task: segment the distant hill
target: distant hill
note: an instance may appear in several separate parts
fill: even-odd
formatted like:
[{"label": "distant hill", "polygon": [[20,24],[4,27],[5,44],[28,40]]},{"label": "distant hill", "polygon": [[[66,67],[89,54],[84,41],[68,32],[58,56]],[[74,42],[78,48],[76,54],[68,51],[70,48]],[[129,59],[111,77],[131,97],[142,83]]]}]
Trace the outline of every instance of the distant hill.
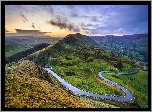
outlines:
[{"label": "distant hill", "polygon": [[134,60],[148,62],[148,34],[133,34],[135,35],[130,35],[116,36],[110,35],[112,36],[90,36],[90,38],[97,42],[101,48],[105,48],[104,49],[114,53],[114,54],[126,56],[130,57],[132,59],[136,59]]},{"label": "distant hill", "polygon": [[131,42],[134,42],[144,44],[148,44],[148,34],[137,34],[133,36],[136,36],[136,39]]},{"label": "distant hill", "polygon": [[[48,64],[49,57],[50,58],[57,58],[61,56],[67,57],[65,56],[72,53],[72,54],[79,57],[80,58],[84,61],[90,60],[89,57],[93,57],[98,59],[102,59],[106,61],[107,61],[120,70],[121,70],[122,67],[121,62],[115,62],[123,57],[119,56],[109,53],[111,52],[106,51],[98,46],[100,45],[98,44],[93,40],[87,36],[76,33],[78,34],[70,34],[66,36],[66,37],[55,44],[51,46],[46,48],[45,50],[36,52],[32,54],[31,54],[24,58],[30,60],[42,66],[44,66]],[[131,61],[130,65],[131,63],[134,67],[134,61]]]},{"label": "distant hill", "polygon": [[107,43],[114,42],[119,42],[120,41],[126,43],[131,43],[136,42],[146,44],[148,44],[148,34],[133,34],[135,35],[130,35],[116,36],[111,35],[109,36],[91,36],[89,37],[98,43],[103,42],[109,42]]},{"label": "distant hill", "polygon": [[[66,36],[65,37],[62,41],[66,43],[69,41],[70,41],[70,39],[74,38],[85,44],[88,44],[98,46],[98,45],[94,40],[89,37],[85,35],[79,34],[81,33],[77,33],[75,34],[70,34]],[[71,39],[71,41],[72,41],[72,40]],[[74,44],[74,41],[73,42]]]},{"label": "distant hill", "polygon": [[[82,51],[86,49],[85,46],[92,46],[93,48],[98,46],[98,44],[93,40],[87,36],[79,34],[80,33],[75,34],[70,34],[68,35],[64,38],[55,44],[50,47],[49,47],[43,51],[38,52],[30,55],[25,58],[26,59],[27,59],[31,60],[40,65],[45,66],[48,61],[49,58],[52,57],[56,57],[56,58],[61,55],[63,55],[61,54],[62,52],[64,56],[65,55],[68,55],[66,54],[73,52],[74,54],[74,48],[76,52],[77,50],[82,52],[84,53],[86,53]],[[69,46],[73,46],[72,48]]]},{"label": "distant hill", "polygon": [[16,62],[25,57],[32,53],[33,53],[39,50],[48,46],[50,44],[44,43],[40,44],[35,45],[33,48],[32,48],[19,52],[16,54],[5,59],[5,64],[12,62]]}]

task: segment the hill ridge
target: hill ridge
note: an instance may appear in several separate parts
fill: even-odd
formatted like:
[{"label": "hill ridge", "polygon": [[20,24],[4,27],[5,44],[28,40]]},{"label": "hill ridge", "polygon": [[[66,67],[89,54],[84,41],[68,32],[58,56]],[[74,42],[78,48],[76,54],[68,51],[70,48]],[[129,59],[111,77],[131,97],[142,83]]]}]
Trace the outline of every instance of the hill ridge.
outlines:
[{"label": "hill ridge", "polygon": [[93,45],[98,46],[98,43],[96,42],[88,36],[80,34],[81,33],[78,33],[74,34],[70,34],[66,36],[65,37],[63,40],[63,42],[65,38],[66,39],[72,37],[73,37],[78,40],[84,44],[89,44]]},{"label": "hill ridge", "polygon": [[[50,46],[47,47],[27,56],[24,59],[32,61],[38,65],[42,67],[46,67],[51,68],[54,72],[58,74],[64,79],[76,87],[86,91],[90,91],[94,93],[100,94],[115,95],[120,95],[118,96],[125,94],[120,89],[107,83],[102,80],[99,80],[96,75],[99,71],[104,70],[109,70],[116,73],[116,74],[121,71],[125,72],[127,71],[131,71],[136,68],[140,71],[139,72],[138,74],[142,73],[139,65],[134,65],[135,61],[130,59],[127,57],[117,56],[99,47],[95,45],[93,45],[94,41],[91,40],[86,36],[79,34],[72,34],[74,35],[69,35],[55,43]],[[136,90],[132,89],[132,85],[130,85],[127,81],[127,85],[119,75],[110,75],[109,73],[109,76],[115,79],[122,84],[124,83],[124,87],[128,88],[136,97],[135,105],[138,106],[142,106],[142,104],[146,105],[146,101],[142,100],[142,96],[137,95],[138,90]],[[126,77],[127,80],[132,81],[134,80],[139,86],[141,82],[137,81],[133,78],[130,78]],[[123,108],[126,105],[130,106],[127,104],[123,104]],[[144,78],[143,76],[145,82],[146,84],[146,77]],[[141,88],[145,91],[146,91],[146,88]],[[117,102],[113,102],[118,104],[120,104]],[[147,94],[146,92],[144,93],[141,94]],[[140,102],[144,102],[140,104],[139,105]]]}]

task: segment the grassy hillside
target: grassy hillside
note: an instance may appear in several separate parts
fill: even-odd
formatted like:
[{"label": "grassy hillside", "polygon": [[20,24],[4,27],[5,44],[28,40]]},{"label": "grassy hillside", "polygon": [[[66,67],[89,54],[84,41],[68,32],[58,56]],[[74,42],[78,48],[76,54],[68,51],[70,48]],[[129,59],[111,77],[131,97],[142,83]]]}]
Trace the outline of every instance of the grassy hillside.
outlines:
[{"label": "grassy hillside", "polygon": [[[128,57],[124,57],[113,54],[100,48],[97,45],[91,44],[94,43],[88,36],[89,39],[87,40],[86,36],[80,35],[81,34],[77,34],[75,35],[69,35],[65,38],[52,46],[50,46],[40,51],[30,55],[24,59],[34,60],[34,62],[42,66],[51,67],[52,67],[53,71],[55,72],[64,79],[78,88],[95,93],[103,94],[120,96],[124,95],[123,91],[118,88],[107,83],[100,79],[99,79],[97,75],[99,71],[104,70],[109,70],[116,73],[121,71],[128,72],[133,71],[131,70],[138,69],[140,74],[144,73],[141,70],[141,66],[137,65],[135,65],[135,60],[129,59]],[[134,97],[141,97],[138,99],[142,99],[143,100],[139,100],[135,98],[135,102],[132,104],[136,107],[147,107],[148,103],[146,98],[148,94],[148,90],[146,88],[144,91],[144,95],[140,95],[140,96],[134,94],[138,94],[138,91],[133,91],[137,89],[137,86],[134,86],[132,82],[131,85],[130,84],[130,81],[133,79],[129,78],[125,79],[121,78],[121,80],[126,83],[125,84],[130,86],[125,86],[128,89],[136,96]],[[113,100],[114,104],[118,106],[119,103]],[[122,107],[128,107],[124,105],[130,105],[129,103],[125,103]],[[138,74],[134,76],[138,78],[136,79],[140,79],[140,77]],[[135,84],[139,84],[139,80],[135,80]],[[146,78],[143,78],[144,82],[148,82]],[[117,80],[118,75],[115,75],[115,76]],[[144,99],[145,103],[141,103]],[[113,80],[119,83],[119,81]],[[146,86],[145,89],[148,85],[144,85]],[[130,76],[128,75],[128,77],[132,77]],[[76,36],[79,35],[79,37]],[[141,86],[143,85],[138,85]],[[141,105],[144,104],[143,106]],[[132,106],[127,106],[130,107]]]},{"label": "grassy hillside", "polygon": [[131,91],[135,99],[135,102],[134,103],[140,107],[143,108],[148,108],[148,72],[146,71],[139,71],[138,73],[131,75],[116,75],[118,74],[113,75],[108,73],[103,74],[103,76],[120,84],[126,88],[128,88],[129,91]]},{"label": "grassy hillside", "polygon": [[[67,36],[62,40],[38,51],[31,54],[24,58],[25,60],[21,59],[18,63],[10,63],[5,66],[6,82],[5,80],[6,85],[5,89],[6,93],[5,96],[6,104],[5,102],[6,107],[47,107],[45,108],[53,107],[57,108],[64,107],[73,107],[80,108],[86,107],[115,108],[119,107],[122,108],[148,108],[148,84],[147,71],[141,71],[141,65],[135,65],[135,60],[130,59],[127,57],[123,57],[109,52],[103,49],[98,47],[98,45],[94,43],[94,41],[87,37],[80,34],[75,34]],[[73,85],[83,90],[88,91],[95,93],[111,95],[122,96],[124,95],[124,92],[118,88],[109,84],[102,80],[97,75],[99,71],[104,70],[109,70],[116,73],[121,71],[128,72],[138,68],[139,72],[133,75],[113,75],[109,73],[105,73],[104,76],[114,81],[130,90],[135,98],[135,103],[124,103],[120,102],[101,99],[92,98],[88,97],[82,97],[75,96],[67,91],[62,85],[49,74],[44,71],[40,66],[47,67],[52,67],[52,70],[64,79]]]},{"label": "grassy hillside", "polygon": [[51,44],[42,43],[40,44],[38,44],[31,48],[30,49],[24,50],[13,55],[5,59],[5,64],[12,62],[16,62],[21,59],[27,56],[32,53],[37,51],[50,45]]},{"label": "grassy hillside", "polygon": [[5,66],[5,107],[8,108],[91,108],[95,107],[85,101],[83,101],[79,98],[73,95],[64,89],[54,78],[40,67],[32,62],[31,62],[27,60],[23,60],[17,63],[10,63]]},{"label": "grassy hillside", "polygon": [[19,52],[29,49],[33,47],[37,44],[45,43],[50,44],[54,42],[55,41],[59,40],[61,38],[44,38],[46,37],[38,38],[32,38],[24,37],[20,36],[22,37],[13,38],[7,37],[9,38],[5,37],[5,59],[10,57],[11,56],[12,56]]}]

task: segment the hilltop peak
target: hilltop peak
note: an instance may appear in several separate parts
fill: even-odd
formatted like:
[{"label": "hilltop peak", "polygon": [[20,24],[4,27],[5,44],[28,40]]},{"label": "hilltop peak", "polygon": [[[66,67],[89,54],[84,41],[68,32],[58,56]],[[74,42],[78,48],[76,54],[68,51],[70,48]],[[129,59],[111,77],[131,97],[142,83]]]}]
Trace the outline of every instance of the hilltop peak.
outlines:
[{"label": "hilltop peak", "polygon": [[78,37],[82,36],[86,36],[87,35],[83,35],[80,33],[76,33],[74,34],[69,34],[66,36],[65,37],[65,38],[71,36],[73,36],[76,37],[74,36]]},{"label": "hilltop peak", "polygon": [[80,34],[82,33],[77,33],[75,34],[70,34],[66,36],[65,37],[62,41],[65,42],[69,43],[73,43],[73,44],[78,41],[83,43],[84,44],[89,44],[97,46],[99,45],[92,39],[88,36],[84,35]]}]

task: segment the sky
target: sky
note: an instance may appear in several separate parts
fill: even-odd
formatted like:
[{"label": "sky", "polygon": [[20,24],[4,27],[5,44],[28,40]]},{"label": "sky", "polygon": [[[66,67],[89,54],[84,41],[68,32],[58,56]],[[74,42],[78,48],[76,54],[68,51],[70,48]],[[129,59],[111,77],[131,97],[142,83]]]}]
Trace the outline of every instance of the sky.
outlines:
[{"label": "sky", "polygon": [[10,36],[10,35],[19,36],[42,36],[63,37],[69,34],[80,33],[84,35],[93,36],[112,35],[116,35],[121,36],[121,35],[144,34],[148,34],[148,5],[5,5],[5,35]]}]

